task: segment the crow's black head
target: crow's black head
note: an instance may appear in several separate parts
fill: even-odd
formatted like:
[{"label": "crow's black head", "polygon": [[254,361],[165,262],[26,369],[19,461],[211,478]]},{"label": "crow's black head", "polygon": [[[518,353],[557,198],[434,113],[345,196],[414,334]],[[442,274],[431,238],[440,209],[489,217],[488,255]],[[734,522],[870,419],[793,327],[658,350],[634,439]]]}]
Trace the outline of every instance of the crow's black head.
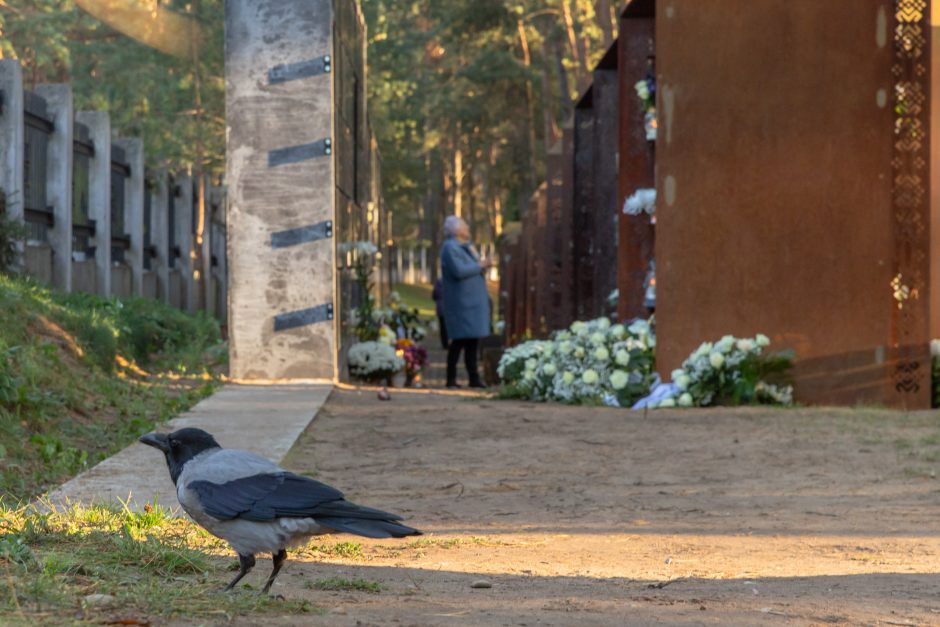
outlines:
[{"label": "crow's black head", "polygon": [[166,461],[174,484],[180,475],[186,462],[203,452],[220,446],[212,435],[200,429],[192,428],[184,428],[169,434],[161,433],[152,433],[142,436],[139,441],[162,451],[165,455]]}]

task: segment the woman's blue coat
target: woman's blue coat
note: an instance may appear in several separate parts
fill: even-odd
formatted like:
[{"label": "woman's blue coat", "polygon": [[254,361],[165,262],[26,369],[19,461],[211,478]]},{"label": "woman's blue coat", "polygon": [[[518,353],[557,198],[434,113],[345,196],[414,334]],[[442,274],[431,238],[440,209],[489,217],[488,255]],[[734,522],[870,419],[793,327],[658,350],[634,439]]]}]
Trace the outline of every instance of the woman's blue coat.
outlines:
[{"label": "woman's blue coat", "polygon": [[490,308],[487,290],[479,259],[471,247],[470,243],[463,244],[454,237],[448,237],[442,246],[441,255],[441,263],[443,278],[443,307],[448,336],[452,339],[468,339],[487,337],[490,332]]}]

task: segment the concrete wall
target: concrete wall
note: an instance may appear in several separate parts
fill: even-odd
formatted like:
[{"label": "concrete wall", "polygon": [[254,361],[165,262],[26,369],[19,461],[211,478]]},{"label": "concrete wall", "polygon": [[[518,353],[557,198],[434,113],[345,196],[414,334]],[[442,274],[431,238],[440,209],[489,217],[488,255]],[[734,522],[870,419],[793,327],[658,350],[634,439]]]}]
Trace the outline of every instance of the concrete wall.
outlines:
[{"label": "concrete wall", "polygon": [[112,295],[123,297],[129,297],[134,295],[134,288],[132,271],[131,267],[126,264],[115,264],[112,268],[111,274],[112,290]]},{"label": "concrete wall", "polygon": [[334,219],[334,154],[326,154],[324,140],[333,138],[331,75],[323,72],[325,55],[333,56],[333,14],[330,0],[226,0],[226,69],[228,214],[230,357],[232,377],[250,379],[335,378],[336,346],[333,320],[326,317],[334,298],[334,241],[315,237],[316,226]]},{"label": "concrete wall", "polygon": [[[667,0],[657,3],[656,47],[660,120],[657,154],[658,367],[667,375],[701,342],[728,335],[770,334],[776,348],[794,348],[799,358],[797,396],[802,401],[828,403],[872,402],[913,407],[929,407],[930,375],[926,306],[929,251],[922,241],[931,218],[919,200],[896,212],[892,160],[895,154],[893,3],[881,0],[830,0],[826,2],[763,1],[752,6],[736,0]],[[896,300],[891,283],[896,274],[915,289],[908,300]]]},{"label": "concrete wall", "polygon": [[27,274],[41,282],[51,284],[53,276],[52,257],[52,248],[47,244],[30,244],[25,247],[24,256],[24,269]]},{"label": "concrete wall", "polygon": [[146,298],[155,299],[155,300],[161,297],[158,291],[157,276],[155,272],[149,271],[144,271],[142,275],[142,296]]},{"label": "concrete wall", "polygon": [[99,293],[96,272],[96,267],[94,259],[79,261],[72,261],[72,290],[93,294]]}]

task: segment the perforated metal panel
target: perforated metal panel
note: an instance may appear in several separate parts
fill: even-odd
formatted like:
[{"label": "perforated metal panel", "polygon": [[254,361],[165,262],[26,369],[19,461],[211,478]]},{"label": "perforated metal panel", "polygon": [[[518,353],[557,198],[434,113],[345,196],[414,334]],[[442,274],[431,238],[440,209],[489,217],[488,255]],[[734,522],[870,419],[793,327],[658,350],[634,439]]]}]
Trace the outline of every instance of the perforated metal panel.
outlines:
[{"label": "perforated metal panel", "polygon": [[929,9],[926,0],[897,0],[895,5],[894,38],[895,56],[892,72],[894,78],[895,134],[893,161],[893,207],[896,253],[894,278],[886,290],[890,297],[893,312],[892,325],[893,340],[897,355],[894,377],[894,388],[899,395],[916,395],[931,383],[929,357],[922,342],[928,322],[929,198],[929,43]]}]

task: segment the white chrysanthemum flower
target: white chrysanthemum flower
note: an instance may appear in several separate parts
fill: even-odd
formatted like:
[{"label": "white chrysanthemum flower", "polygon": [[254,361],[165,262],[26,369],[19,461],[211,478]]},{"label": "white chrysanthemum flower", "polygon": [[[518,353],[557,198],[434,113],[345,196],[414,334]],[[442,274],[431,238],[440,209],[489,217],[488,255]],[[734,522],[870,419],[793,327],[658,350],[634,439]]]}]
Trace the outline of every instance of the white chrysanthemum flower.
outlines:
[{"label": "white chrysanthemum flower", "polygon": [[609,330],[609,334],[616,339],[619,340],[624,338],[626,334],[626,329],[623,324],[618,324],[613,326]]},{"label": "white chrysanthemum flower", "polygon": [[535,372],[530,370],[526,370],[524,374],[524,380],[527,381],[533,381],[535,378]]},{"label": "white chrysanthemum flower", "polygon": [[712,352],[709,356],[709,361],[713,368],[720,368],[724,364],[725,360],[724,356],[720,352]]},{"label": "white chrysanthemum flower", "polygon": [[597,327],[602,331],[605,331],[609,329],[611,325],[611,321],[606,317],[602,317],[596,320]]},{"label": "white chrysanthemum flower", "polygon": [[553,376],[556,374],[557,370],[555,365],[551,363],[547,363],[543,368],[544,375]]},{"label": "white chrysanthemum flower", "polygon": [[629,381],[629,377],[627,373],[621,370],[616,370],[611,374],[609,378],[611,386],[614,390],[623,390],[627,385]]},{"label": "white chrysanthemum flower", "polygon": [[770,345],[770,339],[766,335],[762,334],[758,334],[755,339],[757,346],[762,348]]},{"label": "white chrysanthemum flower", "polygon": [[576,335],[581,335],[587,332],[587,324],[582,321],[575,321],[570,328],[571,332]]},{"label": "white chrysanthemum flower", "polygon": [[719,352],[723,354],[728,354],[735,345],[736,340],[732,335],[726,335],[718,342],[714,345],[714,350]]},{"label": "white chrysanthemum flower", "polygon": [[526,371],[534,371],[536,368],[538,363],[536,359],[532,358],[527,360],[526,361],[525,367]]},{"label": "white chrysanthemum flower", "polygon": [[593,353],[595,359],[600,362],[605,362],[609,360],[610,355],[608,349],[600,345]]},{"label": "white chrysanthemum flower", "polygon": [[596,332],[591,335],[590,340],[593,345],[598,346],[603,346],[606,342],[605,335],[599,332]]},{"label": "white chrysanthemum flower", "polygon": [[659,402],[658,408],[673,408],[677,405],[675,399],[671,398],[666,398]]},{"label": "white chrysanthemum flower", "polygon": [[590,385],[596,384],[599,379],[598,373],[592,369],[586,369],[582,375],[582,380],[585,384]]},{"label": "white chrysanthemum flower", "polygon": [[694,403],[692,396],[688,393],[684,393],[679,397],[678,402],[679,407],[692,407]]},{"label": "white chrysanthemum flower", "polygon": [[754,341],[746,338],[738,340],[736,345],[738,350],[745,352],[750,352],[754,349],[756,345]]},{"label": "white chrysanthemum flower", "polygon": [[578,346],[574,349],[574,353],[576,357],[580,359],[584,357],[586,353],[584,348],[582,346]]},{"label": "white chrysanthemum flower", "polygon": [[574,382],[575,378],[574,374],[569,371],[565,371],[562,376],[562,379],[565,384],[570,385]]},{"label": "white chrysanthemum flower", "polygon": [[688,389],[691,383],[691,379],[687,374],[683,374],[673,380],[676,385],[680,391],[684,391]]},{"label": "white chrysanthemum flower", "polygon": [[693,359],[697,359],[701,357],[709,355],[712,351],[713,346],[711,342],[706,342],[701,344],[697,350],[692,354]]},{"label": "white chrysanthemum flower", "polygon": [[650,330],[650,326],[648,322],[644,320],[635,320],[628,328],[629,332],[633,335],[640,336],[648,335]]},{"label": "white chrysanthemum flower", "polygon": [[572,351],[572,345],[570,341],[565,340],[559,343],[558,348],[560,352],[564,355],[569,355]]},{"label": "white chrysanthemum flower", "polygon": [[572,336],[570,332],[565,330],[561,330],[555,335],[555,339],[559,341],[563,341],[570,340]]},{"label": "white chrysanthemum flower", "polygon": [[616,363],[621,366],[628,366],[630,362],[630,354],[625,350],[620,350],[616,351],[615,357]]}]

